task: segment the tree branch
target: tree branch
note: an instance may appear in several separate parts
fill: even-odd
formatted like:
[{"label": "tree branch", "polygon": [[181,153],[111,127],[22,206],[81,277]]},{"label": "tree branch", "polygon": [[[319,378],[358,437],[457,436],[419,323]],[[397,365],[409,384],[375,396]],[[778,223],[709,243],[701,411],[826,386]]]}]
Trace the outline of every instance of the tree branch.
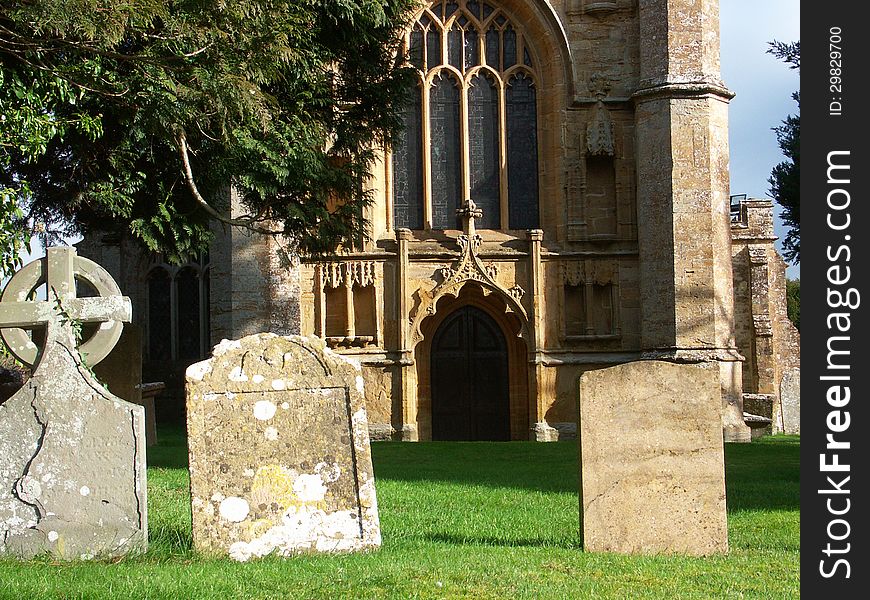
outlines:
[{"label": "tree branch", "polygon": [[238,219],[228,218],[221,214],[205,200],[199,191],[195,182],[189,158],[189,152],[187,144],[185,131],[180,128],[176,134],[176,138],[183,165],[185,179],[190,190],[197,203],[209,216],[222,223],[246,228],[255,232],[270,235],[281,235],[282,231],[271,230],[254,225],[263,221],[267,210],[266,206],[256,215],[251,215]]}]

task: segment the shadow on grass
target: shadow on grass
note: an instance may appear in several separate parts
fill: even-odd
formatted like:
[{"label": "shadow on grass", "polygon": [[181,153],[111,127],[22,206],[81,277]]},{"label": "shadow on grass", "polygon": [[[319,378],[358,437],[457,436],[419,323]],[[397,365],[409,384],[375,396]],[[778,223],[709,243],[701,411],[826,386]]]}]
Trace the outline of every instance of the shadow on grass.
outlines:
[{"label": "shadow on grass", "polygon": [[188,455],[186,430],[183,426],[173,425],[159,425],[156,444],[146,449],[146,459],[148,467],[175,468],[188,468]]},{"label": "shadow on grass", "polygon": [[518,488],[550,493],[578,493],[578,451],[575,441],[546,444],[531,442],[425,442],[412,443],[377,442],[372,444],[372,454],[376,478],[410,482],[438,481],[496,488]]},{"label": "shadow on grass", "polygon": [[488,536],[437,534],[424,536],[424,539],[434,542],[460,546],[467,545],[474,545],[498,547],[521,547],[544,548],[553,548],[581,550],[582,544],[579,539],[572,541],[564,540],[555,542],[551,539],[527,539],[499,538]]},{"label": "shadow on grass", "polygon": [[729,513],[744,510],[799,510],[800,504],[799,478],[800,472],[800,436],[772,436],[760,439],[748,444],[728,443],[725,448],[726,484],[726,500]]},{"label": "shadow on grass", "polygon": [[[527,489],[547,493],[578,493],[579,456],[577,442],[540,443],[532,442],[425,442],[414,443],[376,442],[371,445],[376,479],[409,482],[444,482],[475,486]],[[726,444],[725,451],[727,505],[729,512],[744,510],[799,510],[799,470],[800,438],[796,436],[774,436],[759,439],[749,444]],[[168,468],[187,468],[188,460],[185,428],[177,426],[164,426],[159,429],[157,445],[147,448],[148,466]]]}]

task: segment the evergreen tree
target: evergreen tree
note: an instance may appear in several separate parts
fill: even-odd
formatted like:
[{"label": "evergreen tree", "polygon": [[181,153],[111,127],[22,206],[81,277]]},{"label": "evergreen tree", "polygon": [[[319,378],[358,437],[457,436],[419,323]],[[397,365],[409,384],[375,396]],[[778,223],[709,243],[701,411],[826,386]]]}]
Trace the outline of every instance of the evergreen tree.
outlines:
[{"label": "evergreen tree", "polygon": [[799,330],[800,328],[800,278],[794,280],[790,279],[786,279],[787,307],[787,313],[789,318]]},{"label": "evergreen tree", "polygon": [[[768,182],[771,186],[769,192],[782,209],[781,217],[788,230],[783,243],[784,257],[793,264],[800,263],[800,119],[799,115],[800,105],[800,92],[796,91],[792,95],[798,106],[798,115],[789,115],[780,126],[774,128],[778,143],[786,159],[774,167]],[[770,44],[768,52],[787,63],[793,69],[800,70],[800,42],[784,43],[775,41]]]},{"label": "evergreen tree", "polygon": [[[8,269],[33,223],[47,227],[48,238],[101,228],[131,232],[149,249],[163,251],[175,261],[208,246],[210,220],[272,234],[285,234],[299,252],[321,253],[359,236],[364,226],[360,211],[370,200],[366,185],[379,145],[387,144],[401,123],[397,115],[412,80],[398,52],[398,40],[416,0],[138,0],[0,0],[0,193],[3,197],[0,224],[1,268]],[[229,187],[238,194],[248,215],[228,218]]]}]

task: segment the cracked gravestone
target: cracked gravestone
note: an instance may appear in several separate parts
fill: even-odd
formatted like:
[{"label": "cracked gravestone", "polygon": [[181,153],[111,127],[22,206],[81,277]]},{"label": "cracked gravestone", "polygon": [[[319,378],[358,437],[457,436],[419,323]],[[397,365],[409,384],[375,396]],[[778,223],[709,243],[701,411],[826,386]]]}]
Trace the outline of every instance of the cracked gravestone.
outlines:
[{"label": "cracked gravestone", "polygon": [[[34,366],[33,376],[0,407],[0,554],[27,559],[44,553],[62,559],[107,558],[147,549],[147,532],[144,409],[115,397],[92,375],[90,368],[109,353],[121,334],[122,322],[130,322],[130,302],[102,266],[77,255],[73,248],[48,248],[46,257],[27,264],[9,281],[0,300],[0,334],[12,354],[23,363]],[[80,345],[76,332],[87,323],[98,324],[93,336]],[[97,291],[96,297],[76,297],[77,284]],[[46,300],[36,300],[35,291],[44,285]]]},{"label": "cracked gravestone", "polygon": [[268,555],[288,556],[301,553],[328,553],[377,549],[381,540],[360,368],[327,349],[320,339],[259,333],[236,341],[225,340],[214,349],[212,358],[187,368],[186,387],[194,546],[204,553],[226,555],[240,561]]},{"label": "cracked gravestone", "polygon": [[580,380],[580,420],[578,430],[581,460],[581,515],[584,550],[592,551],[647,554],[674,553],[704,556],[728,551],[720,383],[717,369],[694,364],[676,364],[658,361],[638,361],[584,373]]}]

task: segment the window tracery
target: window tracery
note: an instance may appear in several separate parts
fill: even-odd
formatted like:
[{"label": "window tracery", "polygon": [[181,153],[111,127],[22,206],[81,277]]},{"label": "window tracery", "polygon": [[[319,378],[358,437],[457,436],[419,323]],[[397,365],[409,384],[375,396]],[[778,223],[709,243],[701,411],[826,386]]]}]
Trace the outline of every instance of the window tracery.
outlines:
[{"label": "window tracery", "polygon": [[459,229],[456,211],[469,197],[484,211],[481,228],[504,229],[528,229],[538,227],[537,75],[533,48],[527,43],[522,26],[494,2],[435,0],[424,9],[404,40],[410,64],[418,69],[418,83],[404,114],[405,128],[392,150],[392,219],[394,228],[427,229]]}]

